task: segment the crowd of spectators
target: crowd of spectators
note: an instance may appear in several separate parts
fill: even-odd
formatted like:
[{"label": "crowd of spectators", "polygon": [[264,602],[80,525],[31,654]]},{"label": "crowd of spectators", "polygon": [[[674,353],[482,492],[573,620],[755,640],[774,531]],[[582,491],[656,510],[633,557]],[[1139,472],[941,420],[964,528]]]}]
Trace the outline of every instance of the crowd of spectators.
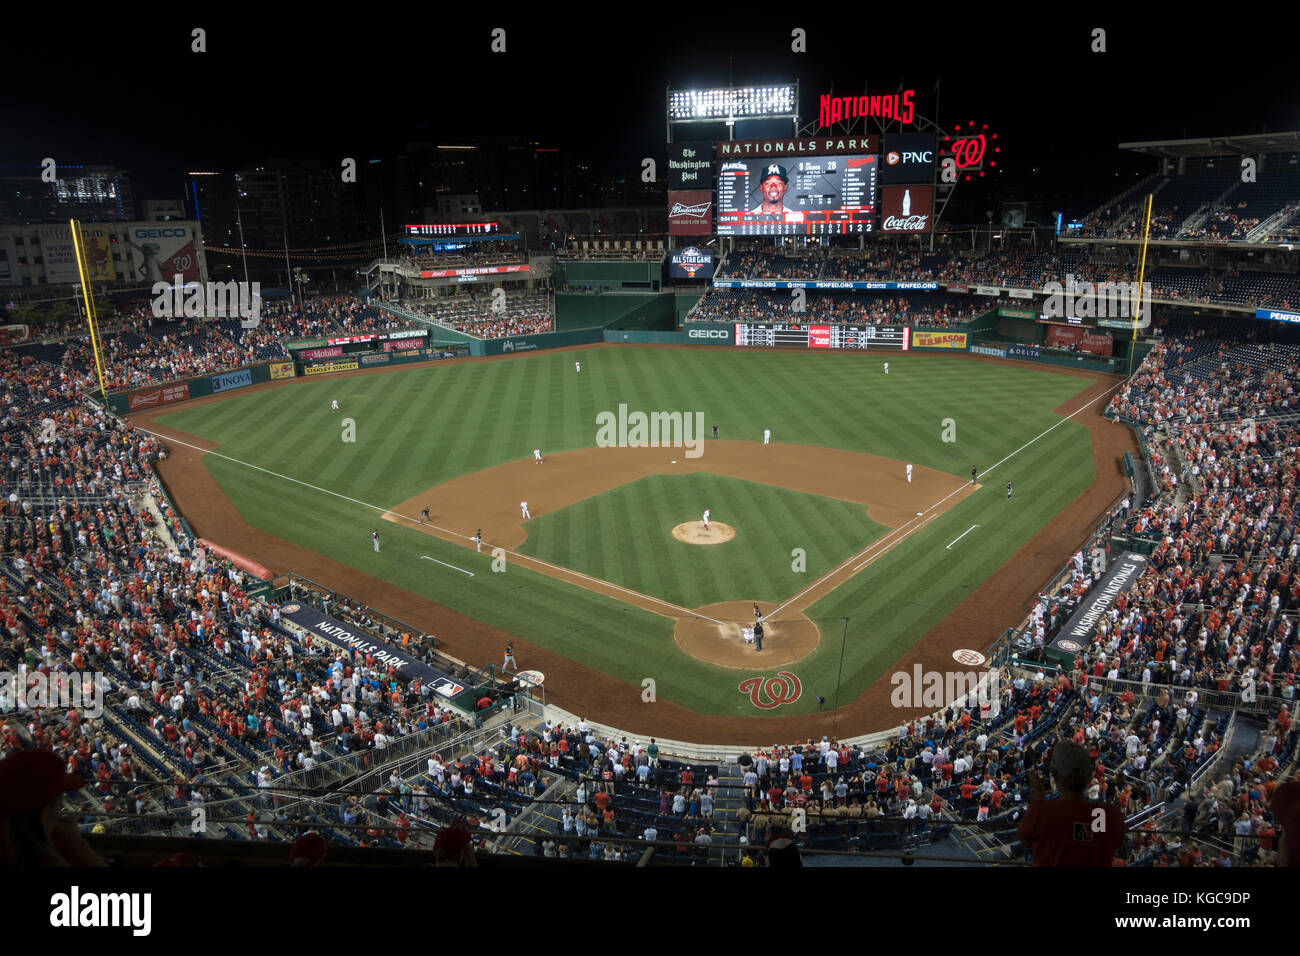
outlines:
[{"label": "crowd of spectators", "polygon": [[553,331],[554,318],[548,293],[540,291],[506,291],[502,309],[498,307],[498,301],[491,292],[483,293],[471,291],[455,295],[414,301],[411,306],[434,321],[458,331],[484,338],[493,338]]}]

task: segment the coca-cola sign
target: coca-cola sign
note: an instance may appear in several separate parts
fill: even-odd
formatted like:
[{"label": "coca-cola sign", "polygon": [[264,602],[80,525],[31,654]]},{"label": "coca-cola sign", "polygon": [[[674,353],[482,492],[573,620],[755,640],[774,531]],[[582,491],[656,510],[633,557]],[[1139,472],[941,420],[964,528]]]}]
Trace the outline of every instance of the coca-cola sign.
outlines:
[{"label": "coca-cola sign", "polygon": [[886,186],[881,188],[881,204],[882,216],[881,231],[887,233],[923,233],[931,231],[933,186]]},{"label": "coca-cola sign", "polygon": [[668,222],[670,235],[679,235],[694,236],[711,234],[713,226],[713,195],[711,190],[689,190],[685,191],[670,191],[668,195],[669,209]]}]

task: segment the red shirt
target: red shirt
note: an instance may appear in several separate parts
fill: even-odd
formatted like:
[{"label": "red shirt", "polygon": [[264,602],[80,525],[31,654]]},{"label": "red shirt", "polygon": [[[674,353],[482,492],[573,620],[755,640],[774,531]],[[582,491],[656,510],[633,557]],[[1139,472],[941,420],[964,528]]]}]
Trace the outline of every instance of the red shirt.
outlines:
[{"label": "red shirt", "polygon": [[1018,837],[1032,849],[1034,866],[1109,866],[1122,843],[1126,830],[1124,817],[1118,806],[1063,798],[1055,800],[1038,799],[1032,801],[1018,829]]}]

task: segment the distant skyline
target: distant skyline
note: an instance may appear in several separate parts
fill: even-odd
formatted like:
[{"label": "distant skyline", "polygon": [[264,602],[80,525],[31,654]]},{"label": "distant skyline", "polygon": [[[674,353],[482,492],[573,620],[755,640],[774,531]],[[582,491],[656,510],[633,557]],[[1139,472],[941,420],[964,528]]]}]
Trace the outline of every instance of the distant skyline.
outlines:
[{"label": "distant skyline", "polygon": [[[105,17],[55,36],[47,19],[26,26],[11,18],[10,94],[0,117],[0,165],[35,165],[46,155],[68,163],[108,163],[129,169],[137,199],[180,197],[187,170],[237,168],[273,156],[318,158],[326,165],[396,155],[407,141],[452,142],[489,135],[521,135],[560,150],[563,163],[589,162],[593,177],[639,177],[641,158],[664,154],[664,89],[799,81],[801,111],[815,121],[819,93],[893,92],[902,83],[917,91],[917,113],[935,119],[934,82],[941,80],[937,118],[943,123],[988,122],[1004,140],[1004,173],[965,194],[976,206],[981,196],[1062,202],[1155,167],[1151,159],[1120,154],[1118,142],[1300,129],[1300,78],[1294,69],[1291,30],[1272,27],[1262,13],[1243,21],[1077,14],[1044,26],[995,16],[945,18],[942,13],[848,15],[744,8],[740,17],[686,7],[643,14],[634,28],[596,8],[584,13],[558,8],[545,18],[389,13],[367,17],[239,16],[205,10],[123,23]],[[190,53],[190,27],[206,27],[209,53]],[[1089,52],[1093,26],[1107,29],[1107,53]],[[806,29],[808,53],[791,53],[790,31]],[[506,53],[490,52],[492,28],[506,29]]]}]

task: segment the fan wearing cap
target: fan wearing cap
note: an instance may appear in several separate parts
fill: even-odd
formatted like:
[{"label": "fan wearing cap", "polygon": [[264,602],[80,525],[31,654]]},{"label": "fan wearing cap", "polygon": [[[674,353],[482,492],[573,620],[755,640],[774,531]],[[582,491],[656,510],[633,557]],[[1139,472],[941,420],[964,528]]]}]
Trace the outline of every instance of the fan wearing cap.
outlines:
[{"label": "fan wearing cap", "polygon": [[1052,748],[1051,767],[1059,799],[1048,800],[1040,774],[1031,770],[1027,777],[1033,790],[1033,798],[1018,829],[1018,837],[1032,850],[1034,866],[1110,866],[1125,837],[1126,827],[1124,815],[1116,804],[1087,801],[1084,795],[1093,777],[1094,765],[1088,751],[1078,744],[1061,740]]},{"label": "fan wearing cap", "polygon": [[760,187],[761,203],[749,212],[753,214],[775,215],[794,211],[784,204],[783,199],[788,189],[788,177],[786,169],[779,164],[774,163],[763,166],[760,175]]},{"label": "fan wearing cap", "polygon": [[0,866],[17,867],[106,866],[85,841],[71,822],[60,818],[59,809],[64,792],[79,790],[86,785],[82,777],[67,772],[62,760],[50,750],[26,749],[13,752],[0,763]]}]

